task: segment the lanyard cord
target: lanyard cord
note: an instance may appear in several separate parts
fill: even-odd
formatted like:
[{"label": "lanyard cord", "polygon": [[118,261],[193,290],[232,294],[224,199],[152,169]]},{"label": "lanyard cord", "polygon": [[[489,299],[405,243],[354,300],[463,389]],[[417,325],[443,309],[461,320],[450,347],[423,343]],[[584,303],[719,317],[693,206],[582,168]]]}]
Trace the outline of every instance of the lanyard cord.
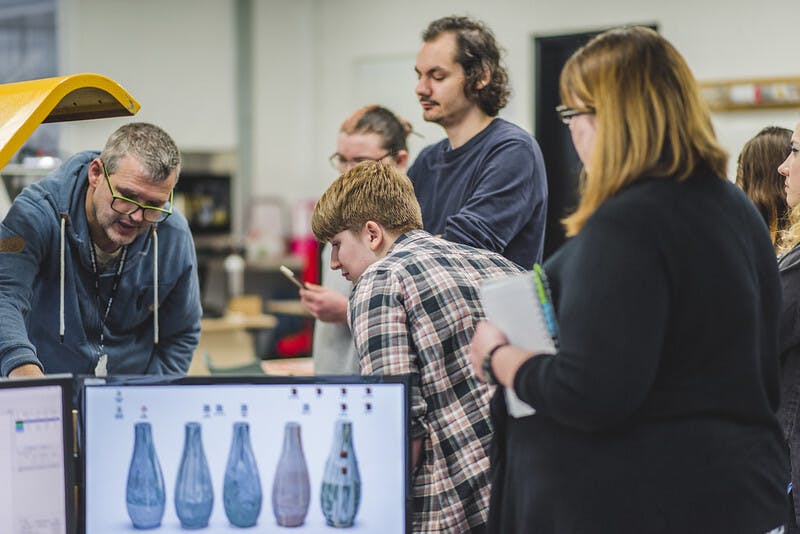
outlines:
[{"label": "lanyard cord", "polygon": [[60,342],[64,343],[65,327],[64,304],[65,280],[65,229],[67,218],[67,213],[61,213],[60,230],[60,244],[59,267],[60,284],[59,289],[59,332]]},{"label": "lanyard cord", "polygon": [[[99,357],[101,358],[105,355],[104,344],[104,328],[111,309],[116,292],[117,292],[126,260],[127,252],[127,246],[124,246],[118,261],[110,295],[106,304],[105,311],[101,318],[99,338]],[[100,277],[98,272],[96,254],[92,240],[90,250],[90,256],[92,268],[94,276],[94,283],[98,305],[100,302]]]}]

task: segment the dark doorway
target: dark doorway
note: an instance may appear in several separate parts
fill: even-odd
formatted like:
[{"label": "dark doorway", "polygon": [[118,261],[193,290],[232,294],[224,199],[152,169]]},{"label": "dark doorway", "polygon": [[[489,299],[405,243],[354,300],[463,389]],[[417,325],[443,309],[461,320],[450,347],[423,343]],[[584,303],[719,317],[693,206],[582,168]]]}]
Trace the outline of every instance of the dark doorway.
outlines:
[{"label": "dark doorway", "polygon": [[[566,238],[560,221],[576,207],[578,199],[578,187],[581,164],[572,144],[568,128],[562,124],[554,108],[560,103],[559,88],[559,76],[564,64],[575,51],[596,35],[607,29],[558,36],[533,37],[535,65],[534,71],[534,107],[535,113],[534,134],[542,150],[548,178],[548,209],[544,249],[545,260],[562,245]],[[657,30],[657,26],[649,23],[648,27]]]}]

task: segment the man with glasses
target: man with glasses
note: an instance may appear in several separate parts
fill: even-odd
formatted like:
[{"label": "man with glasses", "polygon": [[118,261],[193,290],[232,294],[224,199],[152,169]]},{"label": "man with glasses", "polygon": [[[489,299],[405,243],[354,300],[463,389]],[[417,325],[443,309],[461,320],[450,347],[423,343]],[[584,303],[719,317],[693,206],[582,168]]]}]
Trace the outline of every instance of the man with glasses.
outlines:
[{"label": "man with glasses", "polygon": [[186,218],[173,210],[173,192],[180,170],[180,153],[170,136],[155,125],[131,122],[111,134],[102,153],[86,151],[72,157],[53,173],[18,194],[0,229],[0,375],[16,377],[66,372],[77,374],[136,374],[185,375],[199,339],[201,310],[195,249]]},{"label": "man with glasses", "polygon": [[[348,297],[354,285],[330,268],[331,244],[325,244],[321,255],[322,271],[322,285],[307,283],[306,288],[300,291],[301,303],[318,320],[314,327],[312,351],[315,374],[359,374],[359,362],[347,320]],[[412,126],[388,109],[377,105],[368,105],[358,109],[342,122],[337,136],[336,151],[328,160],[339,174],[343,174],[359,163],[366,161],[376,161],[405,171],[408,155],[407,138],[412,130]]]},{"label": "man with glasses", "polygon": [[497,252],[527,269],[542,259],[547,203],[547,182],[542,154],[536,141],[524,130],[496,116],[507,103],[509,95],[508,76],[501,62],[501,51],[491,30],[481,22],[464,17],[445,17],[431,23],[422,35],[423,43],[418,54],[415,68],[418,78],[416,93],[422,106],[424,120],[442,125],[448,137],[424,149],[408,171],[421,207],[425,230],[449,240]]}]

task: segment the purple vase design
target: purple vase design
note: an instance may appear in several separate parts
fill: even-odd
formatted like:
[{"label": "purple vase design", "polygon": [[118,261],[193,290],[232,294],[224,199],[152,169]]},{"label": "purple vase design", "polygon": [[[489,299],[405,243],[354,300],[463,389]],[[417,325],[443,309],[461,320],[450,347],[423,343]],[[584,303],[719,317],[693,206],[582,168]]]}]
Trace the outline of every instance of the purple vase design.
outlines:
[{"label": "purple vase design", "polygon": [[305,521],[310,502],[310,485],[308,471],[302,445],[300,424],[294,422],[287,422],[285,426],[283,445],[279,461],[276,470],[272,490],[272,502],[273,510],[277,523],[281,526],[294,527],[302,525]]},{"label": "purple vase design", "polygon": [[321,492],[321,505],[323,514],[329,526],[341,528],[352,526],[356,517],[360,503],[361,489],[361,480],[353,444],[353,430],[351,421],[344,419],[336,420],[333,443],[324,470]]},{"label": "purple vase design", "polygon": [[135,424],[135,443],[128,474],[126,489],[126,501],[127,511],[134,527],[138,529],[149,529],[159,527],[165,510],[165,486],[161,468],[155,449],[152,437],[151,426],[149,422],[140,422]]}]

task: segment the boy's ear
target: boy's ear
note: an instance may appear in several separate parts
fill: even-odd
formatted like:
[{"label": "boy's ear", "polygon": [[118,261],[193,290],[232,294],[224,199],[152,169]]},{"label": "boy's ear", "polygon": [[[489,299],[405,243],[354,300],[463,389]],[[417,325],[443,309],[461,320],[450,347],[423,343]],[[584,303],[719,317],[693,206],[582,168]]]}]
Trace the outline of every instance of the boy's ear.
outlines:
[{"label": "boy's ear", "polygon": [[369,248],[374,252],[380,250],[383,245],[385,237],[384,229],[379,223],[369,220],[365,225],[364,230]]}]

